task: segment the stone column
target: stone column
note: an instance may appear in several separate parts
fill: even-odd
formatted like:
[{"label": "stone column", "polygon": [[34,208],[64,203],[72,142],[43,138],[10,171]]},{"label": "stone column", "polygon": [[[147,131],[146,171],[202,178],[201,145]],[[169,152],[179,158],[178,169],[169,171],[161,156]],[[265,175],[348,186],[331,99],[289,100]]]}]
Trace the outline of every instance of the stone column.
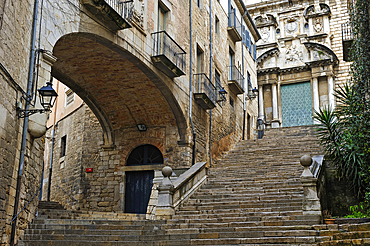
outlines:
[{"label": "stone column", "polygon": [[170,219],[175,212],[175,210],[173,206],[173,199],[172,201],[173,189],[174,187],[169,177],[172,175],[172,170],[170,167],[166,166],[162,169],[162,173],[164,177],[161,183],[158,187],[158,203],[155,209],[155,219],[158,220],[163,220]]},{"label": "stone column", "polygon": [[301,157],[300,161],[301,165],[305,168],[300,178],[301,181],[303,186],[304,194],[302,207],[303,213],[303,215],[317,215],[321,216],[321,208],[320,201],[317,195],[317,187],[316,189],[317,178],[315,178],[309,169],[312,163],[312,159],[309,155],[305,155]]},{"label": "stone column", "polygon": [[308,21],[309,25],[309,36],[312,35],[313,35],[313,19],[311,18],[310,17]]},{"label": "stone column", "polygon": [[264,114],[264,108],[263,93],[263,86],[261,85],[259,85],[259,91],[258,95],[259,99],[258,104],[259,102],[259,109],[258,118],[262,118],[263,120],[264,116],[263,118]]},{"label": "stone column", "polygon": [[274,128],[275,128],[279,127],[278,110],[277,90],[277,86],[276,84],[272,84],[272,97],[273,119],[271,127]]},{"label": "stone column", "polygon": [[[312,80],[312,84],[313,98],[313,102],[314,110],[318,112],[319,110],[319,94],[318,81],[318,77],[313,77]],[[314,124],[318,124],[318,121],[316,120],[314,120]]]},{"label": "stone column", "polygon": [[333,76],[331,75],[330,74],[327,78],[328,88],[328,92],[329,106],[331,110],[334,110],[335,106],[334,89],[334,85]]}]

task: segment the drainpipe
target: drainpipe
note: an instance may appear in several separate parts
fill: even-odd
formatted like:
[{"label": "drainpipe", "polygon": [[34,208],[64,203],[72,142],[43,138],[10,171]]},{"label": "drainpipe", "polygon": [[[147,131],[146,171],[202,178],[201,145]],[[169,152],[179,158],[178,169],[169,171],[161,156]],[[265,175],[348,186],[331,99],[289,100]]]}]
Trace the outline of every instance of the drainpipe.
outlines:
[{"label": "drainpipe", "polygon": [[[245,94],[245,90],[243,93],[243,119],[242,136],[242,140],[245,140],[245,129],[246,121],[245,123],[246,111],[246,107]],[[242,60],[243,78],[243,84],[245,87],[245,73],[244,68],[245,70],[244,63],[244,46],[243,42],[245,41],[245,33],[243,33],[242,36]],[[241,22],[241,23],[243,27],[243,22],[244,18],[247,13],[247,11],[245,11],[243,17],[242,15]],[[250,85],[247,85],[248,93],[249,95],[249,90],[248,86]],[[242,29],[243,31],[243,28]]]},{"label": "drainpipe", "polygon": [[[52,172],[53,154],[55,139],[55,128],[57,113],[58,100],[57,99],[54,108],[54,116],[53,123],[52,138],[51,149],[49,167],[49,173],[48,184],[47,197],[47,201],[50,201],[51,184]],[[59,91],[59,81],[57,81],[57,94]]]},{"label": "drainpipe", "polygon": [[[210,69],[209,74],[211,82],[212,84],[212,74],[213,56],[212,49],[213,45],[212,40],[212,4],[212,0],[208,0],[210,1],[209,5],[210,27]],[[212,156],[211,152],[212,140],[211,136],[212,128],[212,109],[210,110],[209,127],[209,154],[210,166],[212,166]]]},{"label": "drainpipe", "polygon": [[[27,139],[28,117],[25,117],[23,126],[22,135],[21,150],[19,163],[15,198],[13,214],[12,228],[11,229],[10,246],[14,246],[17,218],[14,219],[18,212],[19,201],[22,175],[24,164],[25,152]],[[35,53],[35,44],[37,24],[37,16],[39,0],[35,0],[34,6],[33,23],[32,31],[31,36],[31,47],[29,65],[28,81],[27,90],[27,97],[25,105],[25,110],[29,110],[30,105],[30,101],[29,101],[31,93],[33,77],[33,73]]]},{"label": "drainpipe", "polygon": [[189,0],[189,16],[190,36],[190,71],[189,76],[190,74],[189,83],[189,118],[192,129],[193,135],[192,157],[192,165],[196,164],[195,163],[195,159],[196,157],[195,152],[196,134],[195,129],[192,118],[192,4],[192,0]]}]

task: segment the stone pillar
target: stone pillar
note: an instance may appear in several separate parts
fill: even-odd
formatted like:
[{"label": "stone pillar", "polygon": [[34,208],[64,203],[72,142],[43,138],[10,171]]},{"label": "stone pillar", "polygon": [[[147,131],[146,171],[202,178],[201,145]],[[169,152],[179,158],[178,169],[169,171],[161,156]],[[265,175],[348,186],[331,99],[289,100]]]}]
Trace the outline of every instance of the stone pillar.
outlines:
[{"label": "stone pillar", "polygon": [[277,90],[277,86],[276,84],[272,84],[272,98],[273,118],[271,127],[273,128],[277,128],[279,127],[278,110]]},{"label": "stone pillar", "polygon": [[169,177],[171,177],[172,173],[172,169],[170,167],[166,166],[162,169],[162,173],[164,177],[161,183],[158,187],[158,203],[156,207],[155,214],[155,219],[158,220],[163,220],[170,219],[175,212],[173,205],[172,194],[173,196],[173,189],[174,187]]},{"label": "stone pillar", "polygon": [[309,25],[309,36],[313,35],[314,31],[313,33],[313,19],[311,18],[310,17],[308,21]]},{"label": "stone pillar", "polygon": [[259,91],[258,95],[259,99],[258,104],[259,102],[259,109],[258,118],[262,118],[263,120],[264,116],[263,118],[264,114],[264,108],[263,93],[263,86],[261,85],[259,85]]},{"label": "stone pillar", "polygon": [[328,88],[328,92],[329,106],[331,110],[334,110],[335,106],[334,89],[334,85],[333,76],[331,75],[330,74],[327,78]]},{"label": "stone pillar", "polygon": [[[319,110],[319,94],[318,81],[318,77],[313,77],[312,79],[312,83],[313,99],[313,104],[314,110],[318,112]],[[318,124],[319,122],[316,120],[314,120],[314,124]]]},{"label": "stone pillar", "polygon": [[302,209],[303,211],[303,215],[320,215],[321,217],[321,209],[320,200],[318,199],[317,192],[316,184],[317,182],[317,178],[315,178],[309,169],[312,163],[312,159],[309,155],[305,155],[301,157],[300,161],[301,165],[305,168],[300,178],[301,181],[303,186],[304,193]]}]

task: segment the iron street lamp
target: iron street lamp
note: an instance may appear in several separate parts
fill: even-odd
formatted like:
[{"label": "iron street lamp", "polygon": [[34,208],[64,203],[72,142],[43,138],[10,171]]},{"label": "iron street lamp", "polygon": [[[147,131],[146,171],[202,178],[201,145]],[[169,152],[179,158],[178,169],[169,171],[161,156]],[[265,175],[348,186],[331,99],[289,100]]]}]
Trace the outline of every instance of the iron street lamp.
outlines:
[{"label": "iron street lamp", "polygon": [[253,89],[248,91],[249,93],[248,92],[248,97],[251,101],[252,100],[256,98],[258,93],[258,89],[256,87]]},{"label": "iron street lamp", "polygon": [[36,109],[26,110],[20,109],[17,114],[18,118],[24,118],[36,113],[42,113],[49,112],[53,106],[58,95],[52,87],[52,83],[47,81],[46,86],[44,86],[38,90],[41,106],[42,104],[43,109]]},{"label": "iron street lamp", "polygon": [[221,96],[219,100],[217,100],[217,102],[221,102],[226,101],[226,96],[224,96],[228,93],[227,92],[224,88],[223,86],[219,91],[220,92],[218,92]]}]

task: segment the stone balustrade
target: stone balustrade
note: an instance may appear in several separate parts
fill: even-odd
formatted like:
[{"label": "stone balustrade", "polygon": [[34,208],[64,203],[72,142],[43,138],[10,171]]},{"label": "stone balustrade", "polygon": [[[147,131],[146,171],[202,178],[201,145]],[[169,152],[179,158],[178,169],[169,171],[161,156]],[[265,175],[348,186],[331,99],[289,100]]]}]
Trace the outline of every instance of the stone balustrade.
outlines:
[{"label": "stone balustrade", "polygon": [[174,214],[176,209],[185,201],[189,198],[190,195],[200,188],[200,186],[206,182],[208,177],[207,174],[206,162],[201,162],[195,164],[189,169],[172,182],[170,178],[173,172],[171,168],[167,166],[162,169],[163,178],[162,182],[158,185],[158,203],[155,208],[155,212],[154,212],[156,220],[169,219]]},{"label": "stone balustrade", "polygon": [[321,215],[321,209],[320,200],[318,197],[317,187],[317,183],[323,161],[323,156],[315,156],[313,159],[310,155],[305,155],[301,157],[300,162],[304,169],[304,170],[300,178],[303,186],[304,194],[302,208],[304,215]]}]

